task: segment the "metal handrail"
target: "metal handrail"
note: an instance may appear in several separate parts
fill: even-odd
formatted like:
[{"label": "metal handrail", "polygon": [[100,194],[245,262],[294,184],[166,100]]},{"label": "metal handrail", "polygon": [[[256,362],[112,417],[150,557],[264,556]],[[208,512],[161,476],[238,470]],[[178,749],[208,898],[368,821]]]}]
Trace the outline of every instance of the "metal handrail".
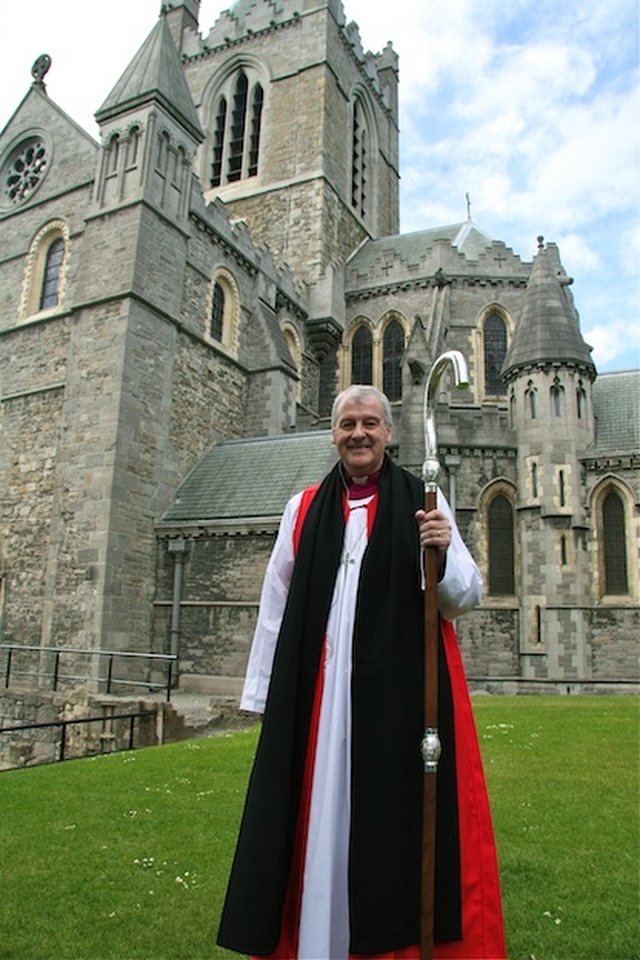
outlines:
[{"label": "metal handrail", "polygon": [[[51,677],[53,691],[57,691],[59,680],[93,681],[106,684],[106,693],[109,694],[114,683],[124,686],[141,686],[154,689],[166,689],[166,701],[170,702],[173,679],[173,669],[179,658],[173,654],[158,654],[127,651],[96,650],[81,648],[0,643],[0,650],[7,650],[7,656],[5,670],[5,689],[9,689],[14,654],[25,651],[55,654],[53,673],[20,672],[24,675],[41,678]],[[167,666],[167,678],[165,682],[134,680],[113,678],[113,662],[117,657],[150,661],[163,661]],[[65,654],[82,655],[108,658],[106,677],[81,676],[60,673],[60,657]]]},{"label": "metal handrail", "polygon": [[116,720],[129,720],[129,733],[128,746],[122,749],[133,749],[134,730],[135,720],[154,716],[154,711],[142,711],[137,713],[111,714],[102,717],[80,718],[48,722],[41,722],[29,724],[4,726],[0,726],[0,737],[7,733],[14,732],[24,732],[30,730],[60,727],[62,732],[59,748],[58,762],[65,760],[67,736],[66,732],[68,727],[74,725],[95,723],[99,722],[103,724],[107,721],[111,723]]}]

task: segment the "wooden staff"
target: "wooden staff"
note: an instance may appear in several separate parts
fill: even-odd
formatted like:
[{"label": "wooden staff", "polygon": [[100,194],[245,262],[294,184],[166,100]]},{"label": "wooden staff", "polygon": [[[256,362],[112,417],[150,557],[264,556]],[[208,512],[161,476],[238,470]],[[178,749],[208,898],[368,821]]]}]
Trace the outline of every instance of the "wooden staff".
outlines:
[{"label": "wooden staff", "polygon": [[[438,732],[438,654],[439,620],[437,601],[438,563],[438,547],[425,547],[425,596],[424,641],[425,645],[424,682],[425,692],[424,711],[425,731],[421,748],[425,771],[423,797],[422,862],[421,935],[420,952],[421,960],[433,960],[434,912],[437,771],[441,748]],[[423,415],[425,439],[425,460],[423,466],[423,477],[425,492],[425,509],[426,513],[437,508],[437,480],[440,469],[435,424],[435,408],[437,388],[445,368],[451,363],[457,388],[463,389],[468,386],[468,373],[465,359],[459,351],[447,351],[434,362],[426,384]]]}]

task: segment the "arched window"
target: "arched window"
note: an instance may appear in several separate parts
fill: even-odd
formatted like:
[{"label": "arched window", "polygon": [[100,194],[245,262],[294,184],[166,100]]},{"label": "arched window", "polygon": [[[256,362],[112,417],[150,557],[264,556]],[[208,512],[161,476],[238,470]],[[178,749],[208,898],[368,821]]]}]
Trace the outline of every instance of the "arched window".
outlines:
[{"label": "arched window", "polygon": [[208,296],[208,310],[204,319],[204,328],[205,336],[208,341],[219,345],[227,352],[237,357],[240,313],[240,298],[237,283],[232,273],[224,267],[218,267],[213,274]]},{"label": "arched window", "polygon": [[120,140],[118,134],[113,134],[110,139],[109,144],[107,162],[107,176],[115,175],[117,173],[120,145]]},{"label": "arched window", "polygon": [[353,104],[352,155],[351,203],[353,208],[363,218],[367,212],[369,168],[370,139],[367,127],[365,113],[361,99],[357,97]]},{"label": "arched window", "polygon": [[489,572],[488,581],[489,593],[494,596],[511,596],[515,594],[515,576],[514,563],[515,559],[514,542],[514,519],[512,506],[508,498],[503,494],[497,494],[491,501],[488,508],[488,562]]},{"label": "arched window", "polygon": [[556,377],[550,389],[552,412],[555,417],[559,417],[562,416],[563,395],[564,389],[558,377]]},{"label": "arched window", "polygon": [[212,308],[211,312],[210,333],[211,338],[222,343],[225,305],[225,295],[222,287],[220,283],[216,282],[213,289]]},{"label": "arched window", "polygon": [[212,141],[210,186],[215,187],[239,181],[244,178],[258,176],[262,119],[265,98],[263,86],[252,73],[250,68],[242,68],[229,76],[216,101]]},{"label": "arched window", "polygon": [[50,245],[47,251],[40,297],[39,310],[45,310],[57,306],[59,298],[59,291],[65,248],[63,237],[58,236]]},{"label": "arched window", "polygon": [[371,332],[366,326],[360,325],[354,335],[351,347],[351,382],[357,384],[372,384],[373,360],[373,345]]},{"label": "arched window", "polygon": [[507,331],[505,321],[493,312],[485,322],[483,331],[484,347],[484,366],[485,394],[494,396],[505,394],[504,386],[500,377],[500,372],[505,358],[507,347]]},{"label": "arched window", "polygon": [[404,331],[401,324],[396,320],[392,320],[385,328],[383,339],[383,391],[392,402],[402,399],[402,360],[404,352]]},{"label": "arched window", "polygon": [[224,135],[226,126],[227,108],[227,100],[223,95],[219,101],[215,122],[212,163],[212,168],[210,185],[214,187],[221,185],[223,159]]},{"label": "arched window", "polygon": [[602,503],[602,527],[604,571],[604,593],[610,595],[628,594],[628,584],[624,504],[618,493],[612,489],[607,494]]},{"label": "arched window", "polygon": [[232,182],[240,180],[242,176],[242,162],[244,150],[247,106],[248,82],[245,72],[241,71],[236,80],[233,102],[230,133],[230,143],[227,181]]},{"label": "arched window", "polygon": [[294,328],[287,322],[283,328],[283,333],[290,353],[298,375],[298,380],[296,388],[296,397],[297,401],[301,401],[302,391],[302,353],[298,336]]},{"label": "arched window", "polygon": [[137,162],[140,137],[140,128],[136,125],[130,129],[127,142],[127,160],[126,164],[127,168],[136,166]]},{"label": "arched window", "polygon": [[534,461],[531,465],[531,482],[532,498],[537,499],[538,495],[538,464]]},{"label": "arched window", "polygon": [[256,84],[253,93],[252,99],[251,122],[251,130],[248,167],[248,177],[257,176],[260,142],[262,115],[264,100],[264,93],[261,84]]},{"label": "arched window", "polygon": [[536,419],[537,414],[536,389],[531,379],[528,383],[525,393],[527,400],[531,419]]},{"label": "arched window", "polygon": [[583,419],[586,409],[586,394],[581,380],[580,379],[576,393],[577,415],[578,419]]}]

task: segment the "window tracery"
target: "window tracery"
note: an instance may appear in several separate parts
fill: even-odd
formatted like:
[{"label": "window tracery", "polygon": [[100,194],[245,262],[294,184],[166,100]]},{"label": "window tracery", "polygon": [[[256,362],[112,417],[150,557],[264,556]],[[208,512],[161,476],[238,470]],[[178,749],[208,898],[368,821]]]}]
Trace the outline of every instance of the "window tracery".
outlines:
[{"label": "window tracery", "polygon": [[2,200],[3,206],[16,206],[29,200],[40,185],[46,174],[50,163],[50,151],[44,136],[34,134],[23,139],[9,154],[2,168],[1,176],[2,182]]},{"label": "window tracery", "polygon": [[507,349],[507,328],[504,319],[493,311],[487,318],[483,326],[484,368],[485,394],[493,396],[504,395],[505,391],[500,375]]},{"label": "window tracery", "polygon": [[246,65],[231,74],[217,94],[214,111],[213,138],[211,145],[210,187],[216,187],[258,175],[259,167],[262,120],[264,104],[264,89],[255,71]]}]

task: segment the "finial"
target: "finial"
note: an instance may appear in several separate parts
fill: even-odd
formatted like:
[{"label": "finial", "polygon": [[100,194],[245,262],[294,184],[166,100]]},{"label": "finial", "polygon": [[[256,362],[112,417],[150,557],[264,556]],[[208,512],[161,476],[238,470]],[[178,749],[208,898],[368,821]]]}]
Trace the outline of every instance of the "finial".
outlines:
[{"label": "finial", "polygon": [[471,203],[470,196],[469,192],[466,192],[467,217],[467,220],[470,222],[472,218],[471,215]]},{"label": "finial", "polygon": [[538,245],[538,249],[541,250],[544,248],[544,236],[540,235],[537,238]]},{"label": "finial", "polygon": [[47,54],[42,54],[35,61],[31,69],[31,73],[34,79],[33,86],[45,91],[44,77],[50,68],[51,64],[51,57]]}]

